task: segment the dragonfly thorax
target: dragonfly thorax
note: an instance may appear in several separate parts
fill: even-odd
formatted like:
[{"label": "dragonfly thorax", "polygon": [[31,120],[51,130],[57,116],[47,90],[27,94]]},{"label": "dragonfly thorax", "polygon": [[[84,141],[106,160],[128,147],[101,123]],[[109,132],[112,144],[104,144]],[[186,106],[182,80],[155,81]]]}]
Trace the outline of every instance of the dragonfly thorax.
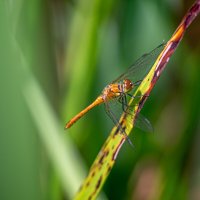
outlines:
[{"label": "dragonfly thorax", "polygon": [[126,93],[130,91],[134,86],[134,84],[128,79],[123,80],[122,82],[114,83],[107,85],[104,89],[101,96],[102,96],[103,99],[106,100],[118,97],[122,95],[124,93]]}]

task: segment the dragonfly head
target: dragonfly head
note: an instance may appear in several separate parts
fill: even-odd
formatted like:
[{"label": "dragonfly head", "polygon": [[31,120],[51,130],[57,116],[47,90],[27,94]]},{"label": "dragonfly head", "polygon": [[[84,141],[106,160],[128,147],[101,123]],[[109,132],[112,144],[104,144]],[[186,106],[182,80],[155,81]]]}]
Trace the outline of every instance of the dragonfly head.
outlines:
[{"label": "dragonfly head", "polygon": [[131,90],[136,86],[141,85],[139,84],[143,81],[140,80],[133,83],[131,80],[127,79],[126,78],[123,82],[125,92],[127,92]]},{"label": "dragonfly head", "polygon": [[131,80],[127,79],[126,78],[123,82],[124,86],[126,92],[130,91],[134,86]]}]

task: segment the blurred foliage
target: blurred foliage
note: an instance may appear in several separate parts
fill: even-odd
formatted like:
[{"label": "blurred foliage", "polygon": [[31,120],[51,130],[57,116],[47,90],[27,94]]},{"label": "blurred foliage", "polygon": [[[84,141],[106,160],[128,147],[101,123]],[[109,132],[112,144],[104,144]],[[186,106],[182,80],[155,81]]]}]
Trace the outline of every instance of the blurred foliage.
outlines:
[{"label": "blurred foliage", "polygon": [[[118,1],[110,0],[106,1],[94,0],[55,0],[45,1],[1,0],[0,5],[0,22],[1,26],[0,39],[1,48],[0,57],[1,70],[0,75],[1,94],[0,107],[1,115],[0,164],[0,199],[71,199],[80,185],[89,168],[111,129],[112,123],[103,111],[103,107],[95,108],[76,124],[67,132],[62,131],[66,121],[90,103],[101,91],[105,85],[114,79],[138,58],[142,54],[151,50],[163,41],[167,41],[176,28],[186,11],[194,1],[172,1],[168,0],[158,1],[137,1],[130,0]],[[135,146],[134,151],[129,145],[125,144],[111,173],[103,189],[108,199],[200,199],[200,160],[198,155],[200,144],[200,86],[199,82],[200,66],[200,38],[199,16],[188,30],[181,44],[169,63],[141,112],[150,119],[155,129],[155,134],[144,134],[136,129],[130,136]],[[106,199],[105,195],[101,195],[100,199]]]}]

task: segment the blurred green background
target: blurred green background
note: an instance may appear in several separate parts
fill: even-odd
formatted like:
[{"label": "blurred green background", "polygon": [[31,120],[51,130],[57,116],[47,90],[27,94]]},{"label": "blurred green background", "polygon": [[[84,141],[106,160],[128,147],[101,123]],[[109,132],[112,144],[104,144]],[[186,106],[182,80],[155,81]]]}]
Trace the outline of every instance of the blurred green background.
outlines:
[{"label": "blurred green background", "polygon": [[[83,179],[87,175],[89,168],[107,137],[113,125],[101,106],[94,109],[67,131],[63,130],[65,123],[78,112],[94,100],[100,93],[104,86],[114,79],[144,53],[148,52],[164,41],[168,40],[193,2],[184,0],[154,0],[150,1],[130,0],[109,0],[105,1],[97,0],[51,0],[47,1],[31,0],[27,1],[21,0],[0,0],[0,70],[0,86],[1,90],[0,101],[1,120],[0,133],[0,200],[20,199],[33,200],[46,199],[55,200],[72,199]],[[137,200],[174,199],[200,199],[200,90],[199,78],[200,70],[200,17],[197,17],[188,30],[180,45],[167,66],[145,105],[142,112],[152,123],[156,132],[152,134],[147,134],[135,129],[130,137],[135,146],[133,150],[128,143],[123,146],[116,163],[104,186],[100,199],[133,199]]]}]

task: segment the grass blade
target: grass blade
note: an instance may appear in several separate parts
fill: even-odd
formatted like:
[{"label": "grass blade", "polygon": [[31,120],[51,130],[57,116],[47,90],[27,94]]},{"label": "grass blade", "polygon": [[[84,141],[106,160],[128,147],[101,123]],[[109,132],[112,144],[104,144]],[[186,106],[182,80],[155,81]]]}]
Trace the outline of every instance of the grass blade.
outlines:
[{"label": "grass blade", "polygon": [[[120,134],[120,130],[115,126],[112,130],[109,136],[98,155],[95,160],[91,168],[87,177],[84,181],[78,193],[76,194],[75,199],[95,199],[103,185],[111,170],[114,164],[118,154],[123,144],[126,139],[124,135]],[[140,94],[141,98],[139,99],[130,100],[129,105],[134,105],[133,114],[135,119],[142,108],[146,100],[157,81],[170,58],[176,49],[182,38],[186,30],[199,13],[200,11],[200,1],[198,0],[194,4],[191,8],[187,13],[183,19],[175,32],[167,43],[164,49],[158,57],[147,76],[145,78],[133,96]],[[135,125],[131,124],[128,124],[126,119],[131,116],[124,113],[119,121],[121,125],[125,130],[128,136]]]}]

